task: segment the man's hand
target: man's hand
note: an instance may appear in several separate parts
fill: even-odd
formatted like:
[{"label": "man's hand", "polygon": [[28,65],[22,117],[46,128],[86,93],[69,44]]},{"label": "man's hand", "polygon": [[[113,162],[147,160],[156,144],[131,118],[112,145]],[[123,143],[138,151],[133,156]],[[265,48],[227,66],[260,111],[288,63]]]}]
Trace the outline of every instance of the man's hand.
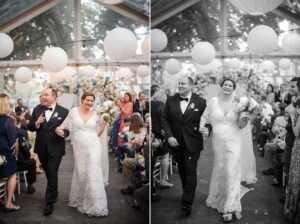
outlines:
[{"label": "man's hand", "polygon": [[168,143],[169,143],[171,147],[176,147],[180,145],[178,143],[176,139],[177,138],[171,137],[169,138],[168,139]]},{"label": "man's hand", "polygon": [[56,134],[61,137],[64,137],[64,132],[62,127],[60,126],[56,128],[55,131]]},{"label": "man's hand", "polygon": [[43,116],[43,112],[38,118],[35,123],[36,127],[38,127],[45,121],[45,117]]}]

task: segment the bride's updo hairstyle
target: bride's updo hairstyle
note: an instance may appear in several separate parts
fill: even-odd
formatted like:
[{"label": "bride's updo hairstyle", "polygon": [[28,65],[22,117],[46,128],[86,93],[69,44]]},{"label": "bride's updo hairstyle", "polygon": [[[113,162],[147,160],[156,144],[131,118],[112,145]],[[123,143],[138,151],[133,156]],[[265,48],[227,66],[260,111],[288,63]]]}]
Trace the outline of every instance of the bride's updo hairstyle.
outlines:
[{"label": "bride's updo hairstyle", "polygon": [[230,78],[224,78],[222,81],[220,86],[223,87],[224,83],[227,81],[229,81],[233,83],[233,87],[234,91],[236,88],[236,84],[234,80]]},{"label": "bride's updo hairstyle", "polygon": [[95,101],[95,95],[91,92],[84,92],[82,96],[81,97],[81,103],[86,97],[90,96],[94,98]]}]

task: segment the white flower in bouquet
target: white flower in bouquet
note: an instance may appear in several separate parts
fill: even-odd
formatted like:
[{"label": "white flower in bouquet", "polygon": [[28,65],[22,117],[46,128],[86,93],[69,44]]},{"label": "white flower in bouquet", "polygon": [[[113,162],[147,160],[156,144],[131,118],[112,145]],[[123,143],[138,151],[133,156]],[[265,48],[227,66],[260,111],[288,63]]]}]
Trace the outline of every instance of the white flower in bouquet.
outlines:
[{"label": "white flower in bouquet", "polygon": [[113,106],[114,104],[112,101],[108,100],[109,101],[105,101],[103,104],[103,106],[109,108]]}]

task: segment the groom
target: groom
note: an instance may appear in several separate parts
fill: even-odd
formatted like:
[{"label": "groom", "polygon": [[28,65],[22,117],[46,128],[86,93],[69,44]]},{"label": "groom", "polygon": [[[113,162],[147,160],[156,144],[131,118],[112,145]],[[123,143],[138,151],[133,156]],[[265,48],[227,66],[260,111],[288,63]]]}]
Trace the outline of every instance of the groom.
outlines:
[{"label": "groom", "polygon": [[165,106],[162,125],[169,143],[172,148],[175,160],[178,162],[178,167],[183,189],[183,192],[181,200],[182,205],[182,209],[188,215],[191,213],[193,200],[194,200],[195,191],[197,184],[197,163],[200,156],[200,152],[203,148],[203,140],[202,136],[199,132],[199,127],[200,119],[206,107],[206,100],[192,93],[193,85],[193,78],[186,76],[184,76],[179,79],[178,86],[179,93],[176,94],[168,99]]},{"label": "groom", "polygon": [[56,103],[57,96],[57,92],[51,88],[46,88],[43,93],[43,103],[35,107],[32,114],[32,118],[28,125],[29,130],[33,132],[36,131],[36,137],[34,150],[38,155],[41,163],[45,172],[47,180],[47,186],[45,194],[46,206],[44,210],[44,215],[46,216],[52,214],[53,210],[53,205],[57,200],[58,190],[58,172],[62,157],[65,153],[65,142],[64,137],[68,137],[69,133],[66,129],[63,130],[58,128],[66,118],[68,114],[68,110],[61,106]]}]

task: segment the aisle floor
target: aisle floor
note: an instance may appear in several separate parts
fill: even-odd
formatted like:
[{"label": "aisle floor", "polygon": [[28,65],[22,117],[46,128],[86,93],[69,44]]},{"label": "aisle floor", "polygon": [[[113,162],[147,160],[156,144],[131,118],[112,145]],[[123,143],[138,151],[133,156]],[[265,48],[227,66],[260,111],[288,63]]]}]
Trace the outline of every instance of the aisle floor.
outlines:
[{"label": "aisle floor", "polygon": [[[176,185],[170,189],[159,190],[159,194],[162,196],[160,200],[152,204],[151,219],[153,224],[165,224],[169,223],[192,224],[214,224],[223,223],[221,216],[216,210],[206,207],[205,202],[208,195],[208,191],[213,165],[213,155],[210,138],[205,144],[205,149],[201,153],[197,170],[198,182],[192,214],[187,218],[181,211],[181,200],[182,188],[178,172],[174,165],[174,174],[170,176],[170,181]],[[256,184],[247,186],[254,189],[246,194],[242,199],[242,220],[234,220],[233,223],[240,224],[284,224],[286,223],[283,218],[283,204],[278,203],[278,197],[284,192],[283,188],[275,187],[271,185],[272,181],[272,177],[262,175],[262,170],[267,169],[267,164],[265,160],[257,155],[256,149],[254,150],[256,155],[257,171],[257,176],[258,180]]]},{"label": "aisle floor", "polygon": [[72,149],[69,143],[67,145],[66,154],[63,158],[59,172],[59,194],[58,201],[55,205],[53,214],[47,217],[43,216],[43,212],[45,204],[44,200],[44,196],[46,180],[44,174],[38,174],[36,185],[35,183],[36,192],[31,195],[25,194],[24,183],[21,183],[21,195],[16,195],[16,204],[21,206],[22,208],[19,212],[9,213],[5,213],[3,207],[0,210],[0,224],[17,224],[21,223],[36,224],[62,224],[66,223],[79,224],[83,224],[87,223],[91,224],[95,223],[116,224],[125,224],[129,223],[134,224],[139,224],[148,223],[148,208],[144,208],[139,211],[131,208],[129,205],[132,201],[132,196],[124,195],[120,194],[120,188],[125,187],[127,183],[120,173],[116,173],[114,170],[116,165],[112,155],[110,155],[110,175],[109,184],[106,188],[108,200],[109,215],[107,217],[95,218],[91,218],[86,215],[80,213],[74,208],[67,206],[67,202],[70,190],[70,186],[73,169],[73,156]]}]

